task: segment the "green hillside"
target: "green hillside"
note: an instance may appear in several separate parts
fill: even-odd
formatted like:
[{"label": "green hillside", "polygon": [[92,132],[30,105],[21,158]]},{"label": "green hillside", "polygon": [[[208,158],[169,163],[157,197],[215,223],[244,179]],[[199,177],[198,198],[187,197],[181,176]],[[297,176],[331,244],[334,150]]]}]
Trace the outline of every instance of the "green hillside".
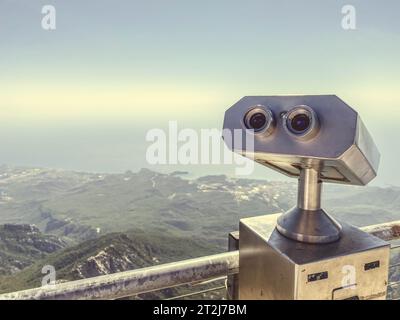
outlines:
[{"label": "green hillside", "polygon": [[35,226],[29,225],[19,225],[8,224],[4,225],[0,225],[0,275],[4,275],[16,273],[37,261],[38,260],[44,258],[50,254],[59,250],[67,246],[67,243],[63,240],[52,235],[43,235]]},{"label": "green hillside", "polygon": [[41,286],[43,265],[51,265],[56,269],[56,281],[69,281],[140,268],[148,266],[201,256],[209,254],[216,253],[216,249],[205,243],[191,238],[177,238],[169,235],[155,234],[137,230],[121,233],[112,233],[93,239],[85,241],[77,245],[62,249],[43,258],[38,260],[29,267],[13,275],[0,277],[0,292],[9,292],[29,288]]},{"label": "green hillside", "polygon": [[[0,290],[7,291],[39,286],[42,278],[41,270],[44,265],[55,265],[59,281],[71,280],[133,269],[165,262],[226,251],[227,245],[227,236],[229,232],[237,230],[240,218],[284,211],[295,205],[297,194],[297,182],[287,182],[247,179],[236,179],[221,175],[207,176],[195,179],[184,179],[179,173],[163,174],[144,169],[136,173],[106,174],[89,173],[37,168],[25,168],[0,166],[0,224],[8,225],[0,228],[0,277]],[[400,219],[400,187],[357,187],[325,184],[323,196],[323,207],[336,218],[358,226],[370,225]],[[392,277],[398,277],[398,270],[392,270]],[[178,292],[173,290],[165,295],[170,296]],[[15,224],[26,225],[18,228]]]}]

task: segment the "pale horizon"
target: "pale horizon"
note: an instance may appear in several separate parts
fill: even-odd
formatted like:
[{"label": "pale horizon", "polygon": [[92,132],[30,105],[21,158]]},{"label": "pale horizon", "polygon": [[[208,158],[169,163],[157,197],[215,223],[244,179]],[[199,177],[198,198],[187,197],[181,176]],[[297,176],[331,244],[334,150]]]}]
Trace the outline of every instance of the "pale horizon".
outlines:
[{"label": "pale horizon", "polygon": [[[148,167],[144,154],[147,146],[145,136],[148,129],[166,127],[169,120],[177,120],[181,128],[222,128],[224,111],[242,97],[252,95],[301,94],[335,94],[358,111],[382,154],[380,170],[372,185],[399,185],[400,175],[397,165],[400,154],[398,149],[400,114],[400,67],[398,61],[400,54],[400,23],[396,14],[400,9],[399,1],[351,1],[357,10],[357,30],[345,31],[341,26],[343,4],[336,1],[309,1],[300,3],[289,1],[253,1],[242,3],[204,1],[197,3],[182,1],[161,2],[119,1],[14,1],[2,0],[0,4],[0,49],[2,57],[0,61],[0,135],[2,139],[0,163],[31,166],[59,167],[71,170],[117,172]],[[41,28],[41,6],[51,3],[57,10],[57,30],[46,31]],[[231,173],[230,166],[191,167],[181,166],[182,170],[205,174]],[[258,167],[253,177],[281,177],[270,170]],[[164,170],[175,171],[174,166]]]}]

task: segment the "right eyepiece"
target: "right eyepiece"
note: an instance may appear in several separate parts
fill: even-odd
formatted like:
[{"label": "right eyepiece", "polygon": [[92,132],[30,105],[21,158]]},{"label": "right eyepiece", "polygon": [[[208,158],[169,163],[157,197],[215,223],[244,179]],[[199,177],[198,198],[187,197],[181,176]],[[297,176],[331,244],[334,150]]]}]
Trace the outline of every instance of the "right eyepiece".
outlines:
[{"label": "right eyepiece", "polygon": [[300,105],[295,107],[289,111],[287,113],[285,116],[284,125],[287,132],[297,138],[304,139],[308,139],[314,137],[317,133],[319,129],[319,123],[317,115],[312,108],[304,105]]}]

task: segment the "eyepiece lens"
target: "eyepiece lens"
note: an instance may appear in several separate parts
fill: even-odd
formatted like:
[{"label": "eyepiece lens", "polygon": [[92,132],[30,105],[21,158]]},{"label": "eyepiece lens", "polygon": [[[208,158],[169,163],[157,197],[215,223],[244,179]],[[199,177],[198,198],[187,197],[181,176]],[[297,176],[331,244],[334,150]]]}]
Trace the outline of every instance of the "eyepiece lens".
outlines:
[{"label": "eyepiece lens", "polygon": [[250,128],[250,129],[254,129],[255,131],[259,131],[263,129],[265,126],[267,122],[267,119],[264,113],[258,112],[251,116],[248,123]]},{"label": "eyepiece lens", "polygon": [[305,114],[299,114],[295,116],[294,116],[292,120],[291,121],[291,128],[295,131],[300,133],[306,131],[309,127],[311,123],[309,116]]},{"label": "eyepiece lens", "polygon": [[303,140],[307,140],[313,138],[318,133],[320,126],[318,117],[314,110],[308,106],[304,105],[300,105],[293,108],[287,112],[284,116],[284,127],[288,133],[297,138]]},{"label": "eyepiece lens", "polygon": [[244,126],[255,134],[261,134],[265,137],[271,134],[275,127],[275,122],[273,114],[269,108],[265,106],[261,105],[257,105],[250,108],[245,115],[243,121]]}]

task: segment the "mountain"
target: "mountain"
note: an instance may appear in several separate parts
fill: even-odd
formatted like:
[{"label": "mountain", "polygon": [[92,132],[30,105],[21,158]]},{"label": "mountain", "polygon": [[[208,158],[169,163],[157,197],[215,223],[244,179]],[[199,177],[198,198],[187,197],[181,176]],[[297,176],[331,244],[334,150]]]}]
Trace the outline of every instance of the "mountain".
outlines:
[{"label": "mountain", "polygon": [[231,179],[224,176],[209,176],[194,180],[184,179],[174,174],[162,174],[144,169],[137,173],[113,174],[97,174],[75,173],[47,169],[7,168],[0,176],[0,223],[26,223],[35,224],[44,232],[70,238],[77,242],[111,232],[118,232],[136,228],[162,233],[166,232],[181,236],[194,236],[208,240],[221,247],[226,247],[227,233],[237,229],[238,221],[240,217],[269,212],[277,212],[288,208],[287,199],[294,199],[295,191],[292,184],[240,179]]},{"label": "mountain", "polygon": [[0,226],[0,275],[3,275],[16,273],[37,261],[38,260],[44,258],[50,254],[66,247],[67,243],[61,239],[52,235],[45,235],[41,233],[39,229],[32,225],[21,225],[7,224]]},{"label": "mountain", "polygon": [[0,292],[7,292],[40,286],[43,277],[42,270],[43,266],[50,265],[56,269],[56,280],[59,282],[75,280],[124,271],[185,259],[216,253],[216,249],[208,244],[192,238],[179,238],[158,234],[154,234],[141,230],[131,230],[123,233],[112,233],[93,239],[85,241],[77,245],[62,249],[38,259],[29,267],[13,275],[0,277]]},{"label": "mountain", "polygon": [[[56,268],[58,281],[72,280],[139,268],[147,266],[225,251],[227,247],[227,233],[238,229],[239,218],[285,211],[294,205],[297,197],[297,186],[295,181],[291,182],[232,178],[222,175],[207,176],[195,179],[187,179],[183,173],[162,174],[144,168],[136,173],[128,172],[121,174],[100,174],[38,168],[28,168],[0,166],[0,225],[0,258],[0,291],[6,292],[41,285],[43,265],[52,265]],[[326,184],[323,189],[323,207],[337,218],[358,226],[367,225],[400,219],[400,187],[357,187]],[[146,297],[168,297],[187,292],[183,289],[172,289],[167,292],[151,294]],[[398,271],[391,271],[393,276],[398,276]]]},{"label": "mountain", "polygon": [[[197,179],[186,179],[179,174],[161,174],[144,168],[136,173],[128,172],[121,174],[102,174],[71,172],[59,170],[32,168],[15,168],[2,166],[0,170],[0,223],[25,223],[34,224],[43,232],[70,239],[76,243],[112,232],[120,232],[134,228],[179,236],[193,236],[207,241],[220,248],[226,248],[227,233],[237,229],[239,218],[285,211],[294,205],[297,194],[297,186],[295,182],[287,182],[247,179],[234,179],[223,175],[202,177]],[[400,219],[400,189],[395,187],[384,188],[374,187],[357,187],[325,184],[323,207],[338,218],[359,226]]]}]

